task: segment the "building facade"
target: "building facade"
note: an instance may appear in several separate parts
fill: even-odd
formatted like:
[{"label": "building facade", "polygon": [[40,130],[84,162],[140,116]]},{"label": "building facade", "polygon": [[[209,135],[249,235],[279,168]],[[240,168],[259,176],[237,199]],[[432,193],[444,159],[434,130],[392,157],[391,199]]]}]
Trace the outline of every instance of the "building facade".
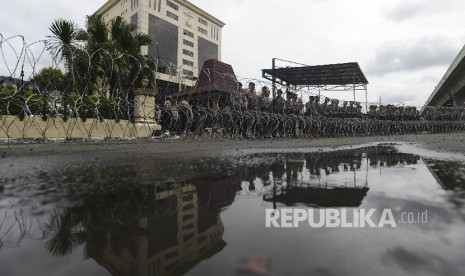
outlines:
[{"label": "building facade", "polygon": [[205,60],[214,59],[221,60],[221,47],[223,22],[188,1],[182,0],[108,0],[95,14],[103,18],[107,22],[118,16],[123,17],[126,21],[136,25],[138,32],[148,34],[152,40],[152,45],[143,48],[142,53],[150,56],[158,61],[157,65],[159,74],[158,79],[168,82],[189,85],[189,81],[197,77]]}]

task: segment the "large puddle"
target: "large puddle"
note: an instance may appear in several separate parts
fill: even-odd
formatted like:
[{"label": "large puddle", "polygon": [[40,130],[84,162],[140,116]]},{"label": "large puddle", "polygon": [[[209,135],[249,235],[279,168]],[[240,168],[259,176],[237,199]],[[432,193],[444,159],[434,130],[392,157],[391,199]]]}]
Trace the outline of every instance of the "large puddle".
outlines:
[{"label": "large puddle", "polygon": [[[262,275],[465,275],[465,165],[460,162],[431,160],[400,152],[391,145],[329,152],[252,154],[228,159],[207,158],[194,162],[181,161],[171,162],[135,162],[114,165],[89,164],[70,169],[29,172],[12,178],[0,178],[0,275],[10,276],[21,275],[232,275],[243,273]],[[267,213],[269,209],[313,211],[330,210],[348,213],[352,220],[355,213],[374,209],[375,227],[312,226],[304,222],[294,227],[267,227]],[[391,211],[396,224],[378,225],[384,209]]]}]

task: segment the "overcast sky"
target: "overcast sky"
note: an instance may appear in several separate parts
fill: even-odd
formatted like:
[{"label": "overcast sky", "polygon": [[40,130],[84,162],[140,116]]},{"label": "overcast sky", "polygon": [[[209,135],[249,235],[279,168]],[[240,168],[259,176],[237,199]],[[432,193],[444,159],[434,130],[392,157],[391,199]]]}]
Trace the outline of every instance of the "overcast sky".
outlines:
[{"label": "overcast sky", "polygon": [[[261,69],[271,68],[271,59],[275,57],[311,65],[351,62],[358,62],[370,83],[368,87],[368,101],[378,102],[381,94],[383,103],[405,103],[421,106],[437,84],[453,60],[465,43],[465,1],[461,0],[288,0],[225,0],[221,1],[203,0],[190,0],[226,23],[223,33],[222,60],[232,65],[237,75],[242,77],[261,78]],[[73,20],[84,27],[85,16],[92,13],[106,1],[102,0],[40,0],[36,1],[22,0],[2,2],[2,15],[0,19],[0,32],[6,37],[17,34],[24,35],[29,43],[44,38],[49,34],[48,27],[53,20],[60,17]],[[351,93],[343,92],[332,92],[331,96],[343,99],[351,99]],[[359,93],[356,100],[364,100],[364,95]]]}]

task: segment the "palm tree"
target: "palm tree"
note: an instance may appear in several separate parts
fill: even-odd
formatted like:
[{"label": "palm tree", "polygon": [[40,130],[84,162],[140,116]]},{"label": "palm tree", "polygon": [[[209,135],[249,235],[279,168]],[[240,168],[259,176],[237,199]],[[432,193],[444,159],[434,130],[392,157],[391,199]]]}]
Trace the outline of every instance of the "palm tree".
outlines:
[{"label": "palm tree", "polygon": [[111,98],[121,97],[126,99],[131,97],[130,93],[136,82],[139,83],[142,78],[142,74],[141,69],[146,67],[144,58],[141,54],[141,47],[151,45],[151,38],[145,34],[136,33],[136,26],[128,23],[121,17],[118,16],[107,24],[101,18],[94,16],[90,16],[87,20],[87,49],[92,55],[92,68],[94,76],[99,76],[100,80],[104,79],[108,86]]},{"label": "palm tree", "polygon": [[[141,54],[141,47],[151,45],[151,39],[147,34],[136,33],[136,26],[128,23],[121,17],[117,17],[110,22],[109,26],[111,39],[109,45],[114,56],[120,57],[118,62],[116,64],[115,70],[124,85],[123,89],[126,90],[126,98],[132,90],[127,88],[133,87],[137,80],[138,84],[142,78],[142,69],[146,66],[142,55]],[[114,80],[112,82],[114,85]]]},{"label": "palm tree", "polygon": [[49,41],[50,45],[47,49],[52,52],[53,58],[57,60],[62,60],[64,58],[69,75],[70,74],[72,83],[72,87],[74,90],[75,81],[76,81],[74,72],[73,59],[74,53],[76,49],[76,43],[82,33],[82,32],[74,22],[68,20],[62,19],[56,19],[51,25],[49,29],[53,35],[48,37],[51,39]]},{"label": "palm tree", "polygon": [[[59,19],[55,20],[50,27],[51,32],[49,49],[56,59],[64,60],[71,82],[72,92],[78,92],[84,100],[100,86],[99,96],[104,96],[108,91],[112,99],[122,98],[124,102],[128,103],[132,101],[134,88],[139,86],[144,75],[153,78],[151,71],[146,64],[145,59],[141,53],[141,47],[150,45],[151,41],[149,35],[136,33],[136,26],[129,24],[121,17],[117,17],[108,23],[98,16],[88,16],[85,30],[79,29],[77,25],[69,20]],[[131,114],[131,110],[125,106],[121,106],[124,110],[124,116]],[[119,108],[116,113],[120,113]]]}]

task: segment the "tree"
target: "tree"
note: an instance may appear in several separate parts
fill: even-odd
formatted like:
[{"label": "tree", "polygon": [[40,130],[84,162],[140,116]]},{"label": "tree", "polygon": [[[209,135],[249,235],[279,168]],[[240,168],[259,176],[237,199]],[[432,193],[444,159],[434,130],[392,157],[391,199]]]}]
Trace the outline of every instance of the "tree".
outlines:
[{"label": "tree", "polygon": [[92,55],[91,63],[94,76],[99,76],[101,80],[108,84],[111,98],[121,97],[128,98],[131,88],[140,83],[143,68],[147,67],[144,57],[141,54],[141,47],[151,45],[151,38],[145,34],[136,33],[136,26],[128,23],[121,17],[118,16],[107,24],[99,17],[90,15],[87,19],[86,39],[88,52]]},{"label": "tree", "polygon": [[[141,47],[151,45],[151,38],[145,34],[136,33],[136,26],[127,23],[122,17],[118,17],[107,23],[97,16],[87,16],[86,30],[81,30],[71,21],[60,19],[55,20],[49,29],[54,36],[50,36],[50,50],[55,58],[64,60],[72,81],[72,90],[83,96],[92,95],[94,89],[99,86],[104,90],[109,91],[111,98],[122,98],[126,100],[131,99],[131,92],[136,85],[140,87],[140,82],[144,75],[151,77],[150,70],[146,64],[145,59],[141,53]],[[82,48],[77,46],[82,42]]]},{"label": "tree", "polygon": [[76,80],[75,78],[74,65],[74,53],[76,50],[76,44],[82,34],[82,32],[74,22],[68,20],[62,19],[56,19],[52,24],[49,29],[53,35],[48,37],[51,39],[49,41],[50,45],[47,49],[52,52],[53,57],[58,60],[64,59],[66,66],[71,77],[73,91]]},{"label": "tree", "polygon": [[66,75],[58,68],[49,67],[45,67],[40,70],[33,78],[31,81],[36,84],[39,90],[40,94],[49,94],[50,92],[57,91],[64,92],[67,88],[66,79]]}]

